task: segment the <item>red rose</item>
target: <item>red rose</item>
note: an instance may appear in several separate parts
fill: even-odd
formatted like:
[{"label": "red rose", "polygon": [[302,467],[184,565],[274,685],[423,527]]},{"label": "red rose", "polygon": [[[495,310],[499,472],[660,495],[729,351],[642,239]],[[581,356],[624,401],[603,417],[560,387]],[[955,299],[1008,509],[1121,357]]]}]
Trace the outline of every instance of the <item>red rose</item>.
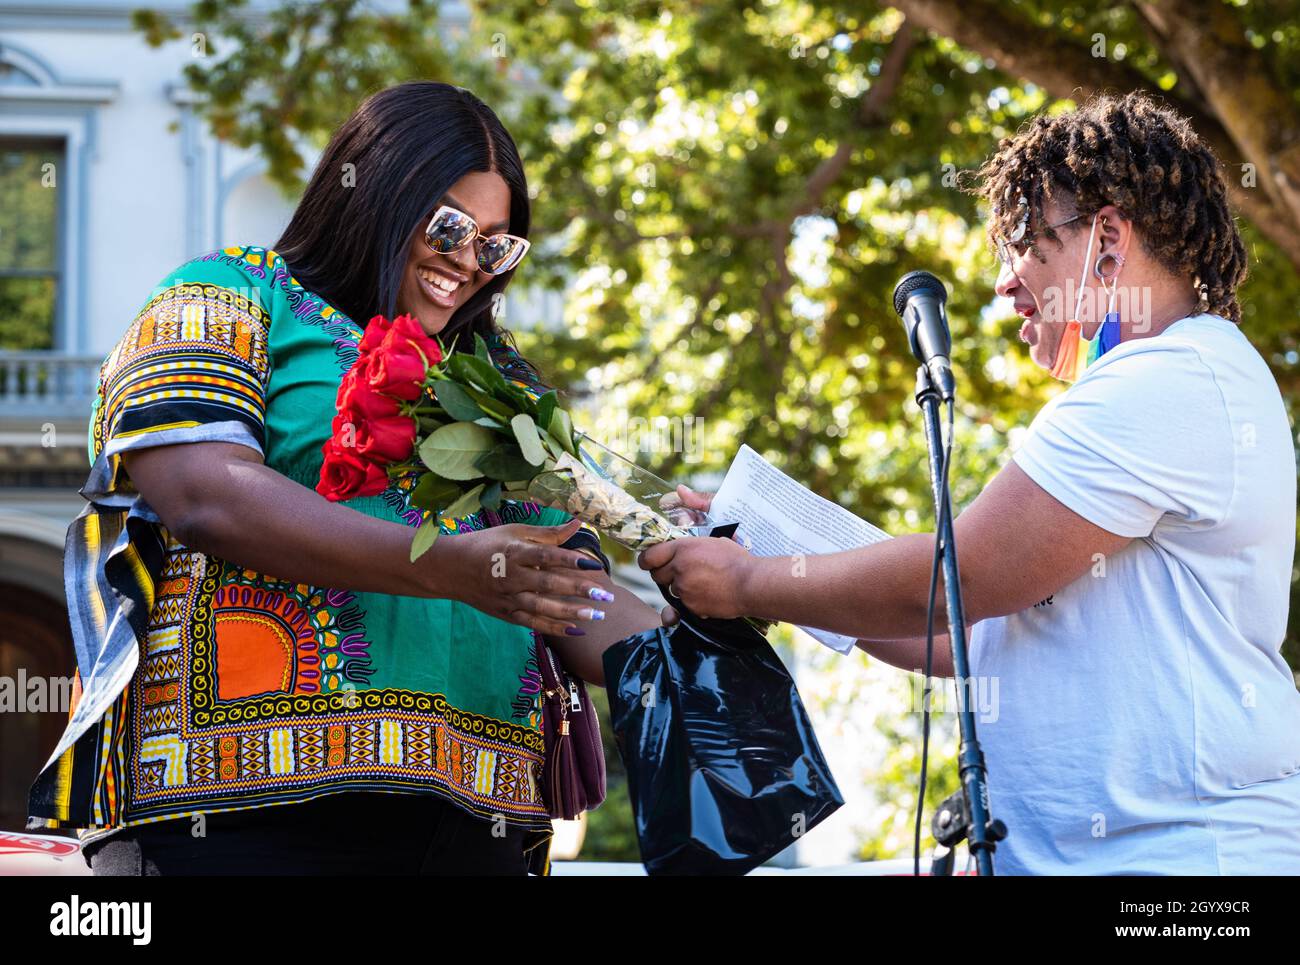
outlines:
[{"label": "red rose", "polygon": [[398,399],[379,393],[372,388],[368,380],[369,365],[363,366],[359,363],[345,378],[341,384],[337,399],[337,412],[351,412],[357,417],[352,421],[361,422],[392,418],[399,413]]},{"label": "red rose", "polygon": [[332,421],[330,440],[326,444],[327,449],[331,443],[337,450],[350,450],[355,452],[357,448],[357,435],[359,428],[359,422],[354,413],[345,410],[336,415]]},{"label": "red rose", "polygon": [[375,391],[407,401],[419,399],[424,393],[424,383],[428,367],[441,362],[442,354],[437,341],[426,335],[417,320],[409,315],[402,315],[390,323],[380,315],[371,320],[361,344],[361,354],[350,375],[355,372],[358,379],[365,381]]},{"label": "red rose", "polygon": [[344,501],[357,496],[377,495],[389,487],[388,474],[383,467],[360,456],[352,449],[341,448],[332,437],[322,447],[324,459],[316,491],[331,501]]},{"label": "red rose", "polygon": [[427,361],[427,365],[435,365],[442,361],[442,354],[437,341],[427,335],[417,319],[409,314],[398,316],[392,323],[380,346],[380,350],[390,352],[397,351],[408,353],[418,350]]},{"label": "red rose", "polygon": [[376,315],[370,320],[359,344],[359,351],[363,356],[377,348],[393,324],[382,315]]},{"label": "red rose", "polygon": [[[369,419],[357,424],[355,435],[355,450],[361,458],[383,464],[393,463],[407,459],[413,452],[416,435],[416,424],[414,419],[398,415],[390,418]],[[342,417],[350,415],[350,410],[344,410]]]},{"label": "red rose", "polygon": [[391,351],[382,346],[370,356],[365,375],[369,387],[375,391],[408,401],[418,399],[422,394],[426,368],[424,361],[414,349],[400,349]]},{"label": "red rose", "polygon": [[438,342],[427,335],[416,318],[405,314],[389,322],[382,314],[372,317],[360,342],[358,360],[340,382],[331,437],[322,448],[324,459],[317,491],[334,501],[382,492],[389,484],[386,465],[410,458],[416,438],[416,420],[401,414],[399,402],[420,399],[428,367],[443,360]]},{"label": "red rose", "polygon": [[363,460],[377,463],[382,466],[407,459],[413,452],[416,434],[416,420],[400,415],[369,418],[352,409],[344,408],[334,418],[332,424],[332,438],[337,449],[349,450]]}]

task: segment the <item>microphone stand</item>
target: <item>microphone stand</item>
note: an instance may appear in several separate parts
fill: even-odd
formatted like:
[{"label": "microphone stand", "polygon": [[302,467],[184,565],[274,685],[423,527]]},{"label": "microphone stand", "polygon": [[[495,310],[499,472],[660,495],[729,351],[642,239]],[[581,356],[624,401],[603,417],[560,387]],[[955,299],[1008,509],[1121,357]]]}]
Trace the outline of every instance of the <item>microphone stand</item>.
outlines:
[{"label": "microphone stand", "polygon": [[991,818],[984,758],[977,739],[974,715],[968,699],[969,666],[965,624],[951,512],[944,513],[944,505],[950,505],[950,497],[945,477],[940,415],[940,395],[925,364],[918,367],[915,398],[922,411],[936,510],[936,537],[940,542],[949,630],[957,695],[960,742],[958,759],[961,790],[946,800],[932,821],[932,829],[939,845],[948,850],[932,859],[931,874],[951,875],[953,871],[953,850],[961,840],[966,839],[980,876],[994,875],[993,856],[997,842],[1006,837],[1007,829],[1002,821]]}]

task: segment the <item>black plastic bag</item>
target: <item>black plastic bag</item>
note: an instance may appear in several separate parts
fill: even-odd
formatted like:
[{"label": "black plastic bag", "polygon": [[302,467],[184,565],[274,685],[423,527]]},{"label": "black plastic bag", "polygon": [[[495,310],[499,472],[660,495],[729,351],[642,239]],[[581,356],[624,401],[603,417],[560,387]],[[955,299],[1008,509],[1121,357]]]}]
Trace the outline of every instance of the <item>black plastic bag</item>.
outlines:
[{"label": "black plastic bag", "polygon": [[744,620],[702,620],[671,599],[682,619],[677,625],[639,633],[606,649],[603,662],[611,711],[611,723],[626,770],[641,855],[649,874],[744,874],[773,857],[844,804],[790,675],[766,639]]}]

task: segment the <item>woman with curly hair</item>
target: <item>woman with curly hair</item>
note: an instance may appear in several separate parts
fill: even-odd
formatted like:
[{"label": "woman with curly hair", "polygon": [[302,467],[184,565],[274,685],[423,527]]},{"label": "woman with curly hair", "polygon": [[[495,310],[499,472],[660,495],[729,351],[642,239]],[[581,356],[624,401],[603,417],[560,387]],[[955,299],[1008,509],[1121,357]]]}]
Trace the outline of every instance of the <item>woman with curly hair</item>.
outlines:
[{"label": "woman with curly hair", "polygon": [[[973,676],[994,703],[979,710],[993,813],[1010,827],[996,854],[1001,873],[1252,874],[1300,871],[1300,695],[1279,650],[1286,630],[1296,527],[1296,467],[1292,432],[1276,381],[1237,324],[1245,259],[1217,160],[1184,119],[1144,94],[1096,98],[1073,112],[1035,117],[981,168],[978,189],[994,212],[988,229],[1002,265],[995,290],[1013,301],[1032,360],[1072,385],[1040,410],[1011,459],[955,523]],[[646,551],[640,562],[697,614],[720,617],[748,614],[856,635],[863,650],[906,670],[923,668],[933,535],[915,533],[850,552],[807,558],[799,579],[787,558],[754,558],[731,540],[682,540]],[[940,674],[953,675],[945,641],[935,650]]]}]

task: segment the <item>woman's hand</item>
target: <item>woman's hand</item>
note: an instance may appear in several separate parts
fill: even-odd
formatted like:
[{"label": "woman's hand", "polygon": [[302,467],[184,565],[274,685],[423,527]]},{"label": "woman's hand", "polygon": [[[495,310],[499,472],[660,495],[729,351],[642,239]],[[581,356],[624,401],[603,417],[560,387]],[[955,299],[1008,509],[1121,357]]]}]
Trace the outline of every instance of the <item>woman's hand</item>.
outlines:
[{"label": "woman's hand", "polygon": [[578,530],[580,522],[576,518],[560,526],[505,525],[438,539],[428,556],[450,554],[439,561],[438,572],[454,574],[448,586],[434,589],[434,595],[448,596],[488,614],[553,636],[581,635],[580,626],[605,617],[600,605],[613,600],[613,596],[585,571],[604,571],[600,563],[583,553],[559,546]]},{"label": "woman's hand", "polygon": [[[734,540],[709,537],[689,537],[667,541],[645,550],[638,558],[639,567],[651,571],[652,578],[700,618],[730,618],[747,615],[746,587],[755,559],[747,550]],[[676,614],[664,611],[665,624],[675,621]]]}]

